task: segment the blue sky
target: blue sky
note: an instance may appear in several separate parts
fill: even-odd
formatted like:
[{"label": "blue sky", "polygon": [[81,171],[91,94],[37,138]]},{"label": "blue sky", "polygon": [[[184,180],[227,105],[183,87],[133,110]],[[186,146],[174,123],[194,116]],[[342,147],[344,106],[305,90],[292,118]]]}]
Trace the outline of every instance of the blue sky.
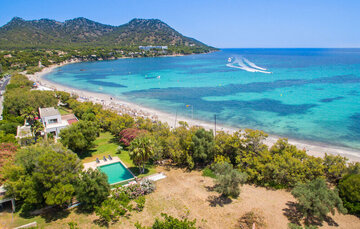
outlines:
[{"label": "blue sky", "polygon": [[14,0],[0,0],[0,26],[4,25],[15,16],[21,17],[28,20],[46,18],[62,21],[78,17],[85,17],[105,24],[118,25],[123,24],[134,18],[159,18],[183,34],[197,39],[207,44],[220,48],[233,47],[360,47],[360,0],[354,0],[180,0],[119,0],[115,1],[103,0]]}]

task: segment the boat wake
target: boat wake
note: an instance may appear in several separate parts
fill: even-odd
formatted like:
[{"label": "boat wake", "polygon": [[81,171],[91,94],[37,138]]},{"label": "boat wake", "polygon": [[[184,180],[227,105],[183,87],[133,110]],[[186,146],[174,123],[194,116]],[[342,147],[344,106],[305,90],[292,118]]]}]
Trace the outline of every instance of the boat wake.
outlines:
[{"label": "boat wake", "polygon": [[258,66],[254,63],[243,57],[230,57],[228,60],[228,62],[230,63],[226,64],[226,66],[243,70],[250,72],[257,72],[269,74],[273,72],[266,71],[268,70],[266,69]]}]

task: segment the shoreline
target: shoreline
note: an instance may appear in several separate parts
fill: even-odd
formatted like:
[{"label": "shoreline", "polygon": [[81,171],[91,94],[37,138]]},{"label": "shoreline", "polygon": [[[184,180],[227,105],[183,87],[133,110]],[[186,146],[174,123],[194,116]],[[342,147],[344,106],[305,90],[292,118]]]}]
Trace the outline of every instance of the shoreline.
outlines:
[{"label": "shoreline", "polygon": [[[154,120],[158,120],[162,122],[166,122],[172,128],[180,121],[186,121],[191,126],[200,126],[208,130],[213,129],[215,124],[201,120],[197,120],[185,117],[179,116],[169,113],[133,103],[119,99],[110,94],[86,91],[87,90],[78,89],[55,83],[44,78],[45,75],[48,74],[57,68],[69,64],[82,62],[79,60],[70,60],[56,65],[52,65],[43,69],[43,70],[32,75],[26,74],[27,77],[42,86],[55,90],[64,91],[73,94],[77,94],[82,101],[89,101],[103,105],[105,109],[110,109],[115,111],[120,114],[127,113],[133,116],[149,118]],[[325,143],[294,139],[289,138],[288,141],[290,144],[294,145],[299,149],[305,149],[308,154],[317,157],[323,157],[326,153],[336,155],[340,155],[349,159],[349,162],[360,162],[360,150],[358,150],[340,146],[329,145]],[[268,138],[263,142],[270,147],[280,138],[282,137],[271,134],[269,134]],[[217,125],[217,131],[223,131],[232,133],[240,129],[238,128],[221,125]]]}]

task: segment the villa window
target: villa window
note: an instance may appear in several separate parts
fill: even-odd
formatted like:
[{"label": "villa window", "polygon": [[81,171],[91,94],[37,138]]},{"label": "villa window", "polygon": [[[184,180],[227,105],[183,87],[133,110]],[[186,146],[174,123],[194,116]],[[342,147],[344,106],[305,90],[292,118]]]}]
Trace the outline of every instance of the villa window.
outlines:
[{"label": "villa window", "polygon": [[56,119],[49,119],[48,122],[48,124],[57,123],[59,121]]}]

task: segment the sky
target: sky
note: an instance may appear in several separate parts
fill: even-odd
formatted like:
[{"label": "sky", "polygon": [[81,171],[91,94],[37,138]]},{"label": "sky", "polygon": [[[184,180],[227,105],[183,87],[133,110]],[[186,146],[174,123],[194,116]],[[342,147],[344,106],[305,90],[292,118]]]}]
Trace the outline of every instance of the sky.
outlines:
[{"label": "sky", "polygon": [[209,45],[220,48],[294,48],[315,47],[324,48],[328,47],[343,48],[360,48],[360,0],[115,0],[13,0],[0,0],[0,27],[16,16],[29,20],[45,18],[54,19],[61,22],[78,17],[84,17],[104,24],[119,25],[126,23],[134,18],[156,18],[163,21],[184,35],[197,39]]}]

